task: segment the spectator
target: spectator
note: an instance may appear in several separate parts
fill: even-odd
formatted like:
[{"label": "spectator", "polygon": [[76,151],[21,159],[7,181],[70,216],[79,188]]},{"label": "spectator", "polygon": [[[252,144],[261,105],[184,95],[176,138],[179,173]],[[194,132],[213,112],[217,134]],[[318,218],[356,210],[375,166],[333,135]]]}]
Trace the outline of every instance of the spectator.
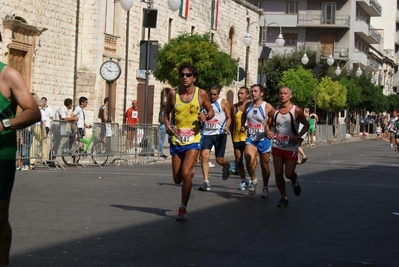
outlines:
[{"label": "spectator", "polygon": [[165,125],[163,121],[163,116],[165,109],[165,103],[163,103],[158,117],[159,118],[158,120],[160,124],[159,127],[160,135],[160,139],[158,153],[159,151],[159,157],[163,157],[165,159],[168,157],[164,154],[163,149],[164,143],[166,138],[166,134]]},{"label": "spectator", "polygon": [[131,148],[132,149],[133,147],[135,137],[136,139],[136,134],[137,128],[136,130],[136,125],[139,124],[138,111],[137,104],[137,100],[133,100],[132,102],[132,106],[127,110],[125,114],[127,126],[126,127],[126,139],[125,144],[127,154],[132,152]]}]

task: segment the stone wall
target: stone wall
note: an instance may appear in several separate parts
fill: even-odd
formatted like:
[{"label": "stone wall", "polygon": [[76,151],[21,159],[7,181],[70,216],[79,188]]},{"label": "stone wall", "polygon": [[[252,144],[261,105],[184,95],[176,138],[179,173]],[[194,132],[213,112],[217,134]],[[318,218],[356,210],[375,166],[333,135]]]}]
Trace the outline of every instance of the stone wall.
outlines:
[{"label": "stone wall", "polygon": [[[81,96],[89,97],[89,105],[86,109],[86,118],[89,123],[98,121],[96,112],[106,94],[106,85],[99,74],[99,68],[102,62],[108,59],[109,55],[104,53],[104,35],[106,4],[96,0],[64,1],[40,0],[35,1],[11,0],[3,0],[0,9],[0,16],[3,20],[7,16],[23,18],[28,25],[40,28],[47,28],[36,39],[34,50],[31,89],[41,97],[46,96],[50,105],[55,110],[61,106],[65,98],[73,98],[78,105],[77,99]],[[193,0],[190,3],[189,17],[186,19],[179,16],[178,12],[172,13],[167,6],[167,1],[155,1],[154,8],[158,9],[157,29],[151,29],[151,40],[158,40],[160,45],[165,44],[169,37],[174,38],[182,32],[193,32],[200,33],[211,32],[215,40],[224,52],[229,52],[232,46],[232,58],[240,58],[240,67],[244,68],[246,49],[242,41],[245,34],[248,22],[254,22],[259,20],[260,11],[243,0],[220,0],[218,30],[211,30],[211,1]],[[130,106],[131,101],[137,97],[137,88],[139,83],[144,83],[143,79],[136,78],[139,62],[139,46],[140,40],[147,40],[147,30],[142,27],[143,8],[148,6],[144,3],[136,0],[130,12],[129,52],[127,91],[127,97],[124,96],[125,79],[124,72],[118,81],[116,89],[116,122],[122,123],[124,111],[124,100]],[[117,45],[116,54],[112,56],[121,66],[123,72],[125,71],[126,19],[126,13],[119,5],[119,1],[115,0],[116,15],[117,19],[115,34],[117,38]],[[251,31],[255,40],[249,50],[249,76],[247,82],[249,86],[256,82],[257,64],[257,44],[255,30]],[[157,124],[157,118],[162,89],[170,85],[160,83],[151,76],[150,84],[155,86],[153,121]],[[12,40],[11,31],[0,28],[4,40],[0,45],[0,60],[7,64],[8,46]],[[222,96],[225,96],[228,90],[235,92],[235,85],[223,89]],[[79,7],[79,33],[76,37],[77,13]],[[229,33],[232,28],[234,32],[233,40],[229,40]],[[172,20],[170,31],[168,24]]]}]

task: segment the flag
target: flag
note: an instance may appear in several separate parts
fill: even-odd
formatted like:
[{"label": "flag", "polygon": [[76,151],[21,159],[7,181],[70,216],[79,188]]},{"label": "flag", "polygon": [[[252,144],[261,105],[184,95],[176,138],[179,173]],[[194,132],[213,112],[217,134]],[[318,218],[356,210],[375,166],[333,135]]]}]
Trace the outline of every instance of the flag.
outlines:
[{"label": "flag", "polygon": [[218,21],[219,5],[219,0],[212,0],[212,9],[211,24],[211,28],[215,30],[217,30],[218,25]]},{"label": "flag", "polygon": [[179,11],[179,15],[184,18],[188,18],[189,6],[189,0],[181,0],[180,10]]}]

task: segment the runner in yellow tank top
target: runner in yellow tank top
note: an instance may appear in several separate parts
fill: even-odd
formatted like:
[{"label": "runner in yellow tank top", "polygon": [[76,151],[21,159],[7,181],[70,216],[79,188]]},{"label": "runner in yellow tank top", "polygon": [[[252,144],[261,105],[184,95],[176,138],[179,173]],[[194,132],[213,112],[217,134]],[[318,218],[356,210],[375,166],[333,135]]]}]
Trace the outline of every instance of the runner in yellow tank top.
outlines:
[{"label": "runner in yellow tank top", "polygon": [[250,180],[245,178],[244,159],[244,153],[246,137],[247,135],[246,131],[241,131],[241,119],[246,103],[250,101],[249,96],[250,98],[249,89],[246,87],[241,87],[238,92],[238,102],[231,107],[231,111],[232,123],[230,129],[232,136],[232,140],[234,149],[235,163],[232,169],[237,171],[242,181],[240,183],[237,190],[245,190]]},{"label": "runner in yellow tank top", "polygon": [[[205,120],[210,119],[215,115],[207,95],[206,91],[195,87],[194,84],[198,78],[198,73],[195,66],[185,63],[178,68],[181,85],[177,90],[172,90],[168,93],[166,106],[163,117],[166,133],[173,138],[170,147],[170,153],[172,157],[172,163],[173,179],[176,184],[182,183],[181,205],[178,211],[177,221],[185,221],[188,219],[186,209],[191,191],[192,185],[192,179],[194,176],[194,167],[200,148],[200,136],[198,120],[205,122]],[[201,106],[206,110],[207,114],[199,112]],[[171,112],[173,112],[171,121],[169,120]]]}]

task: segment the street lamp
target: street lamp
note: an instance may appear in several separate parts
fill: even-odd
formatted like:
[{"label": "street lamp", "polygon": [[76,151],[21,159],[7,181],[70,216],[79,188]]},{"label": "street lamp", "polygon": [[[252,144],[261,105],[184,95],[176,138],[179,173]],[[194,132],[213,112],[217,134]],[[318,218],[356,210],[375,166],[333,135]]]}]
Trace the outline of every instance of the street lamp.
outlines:
[{"label": "street lamp", "polygon": [[[268,24],[266,22],[266,18],[264,18],[263,25],[258,22],[253,22],[249,24],[248,24],[245,36],[244,37],[243,42],[247,48],[251,46],[252,42],[252,38],[250,32],[249,34],[250,26],[254,24],[258,24],[263,27],[262,28],[262,34],[261,38],[262,42],[261,43],[262,47],[265,47],[266,43],[267,33],[267,28],[271,25],[273,24],[278,26],[280,30],[280,32],[276,40],[275,41],[276,47],[280,47],[284,46],[285,42],[280,25],[274,22],[272,22]],[[245,71],[247,74],[248,68],[248,52],[247,50],[246,57],[245,67]],[[261,77],[263,78],[264,57],[263,59],[262,57],[262,62]],[[246,74],[245,76],[245,86],[247,85],[246,80]],[[259,83],[263,84],[262,81]]]},{"label": "street lamp", "polygon": [[[362,74],[363,73],[360,67],[360,62],[356,61],[358,60],[354,60],[349,63],[348,74],[350,70],[350,64],[354,62],[358,62],[358,68],[355,73],[357,77],[360,77]],[[339,62],[335,71],[335,73],[337,76],[341,74],[341,70],[339,66]],[[343,60],[339,61],[340,62]]]},{"label": "street lamp", "polygon": [[[147,41],[146,46],[145,69],[146,69],[145,74],[146,79],[145,80],[145,92],[144,115],[144,123],[147,124],[147,117],[148,95],[149,80],[150,72],[149,68],[150,62],[150,27],[156,28],[156,18],[157,10],[152,8],[154,0],[147,0],[147,5],[148,7],[147,12],[148,17],[151,17],[149,13],[155,11],[151,16],[155,16],[155,23],[143,23],[143,26],[148,29]],[[127,23],[127,29],[129,22],[129,12],[133,5],[133,0],[120,0],[121,7],[128,12]],[[168,0],[167,3],[169,8],[173,11],[175,11],[179,9],[181,1],[179,0]],[[125,95],[126,97],[127,85],[127,77],[126,75],[125,84]],[[128,46],[126,46],[126,59],[128,52]],[[127,75],[127,70],[124,74]],[[147,25],[149,24],[155,24],[155,25]],[[128,37],[128,30],[127,32],[127,39]],[[128,63],[126,60],[126,66]],[[125,41],[128,42],[128,39]]]},{"label": "street lamp", "polygon": [[[264,42],[262,41],[262,44],[263,46],[266,40],[267,33],[267,27],[270,25],[274,24],[278,26],[280,30],[280,32],[276,40],[275,41],[276,46],[280,47],[284,46],[285,42],[284,38],[283,37],[282,30],[280,25],[274,22],[272,22],[268,24],[266,24],[266,20],[264,21],[265,33],[265,37],[263,37],[263,31],[262,34],[262,40],[263,40],[265,40]],[[247,30],[245,35],[243,41],[246,47],[247,47],[251,46],[252,42],[252,38],[250,33],[249,32],[250,26],[254,24],[259,24],[259,22],[252,22],[247,26]]]},{"label": "street lamp", "polygon": [[[330,66],[332,66],[333,65],[335,61],[333,55],[332,56],[333,52],[332,49],[328,46],[324,46],[330,49],[330,55],[327,60],[327,64]],[[302,64],[305,65],[309,62],[309,59],[305,50],[305,52],[302,58],[301,59]],[[319,64],[320,62],[320,56],[319,45],[316,52],[317,54],[316,59],[316,63]]]}]

